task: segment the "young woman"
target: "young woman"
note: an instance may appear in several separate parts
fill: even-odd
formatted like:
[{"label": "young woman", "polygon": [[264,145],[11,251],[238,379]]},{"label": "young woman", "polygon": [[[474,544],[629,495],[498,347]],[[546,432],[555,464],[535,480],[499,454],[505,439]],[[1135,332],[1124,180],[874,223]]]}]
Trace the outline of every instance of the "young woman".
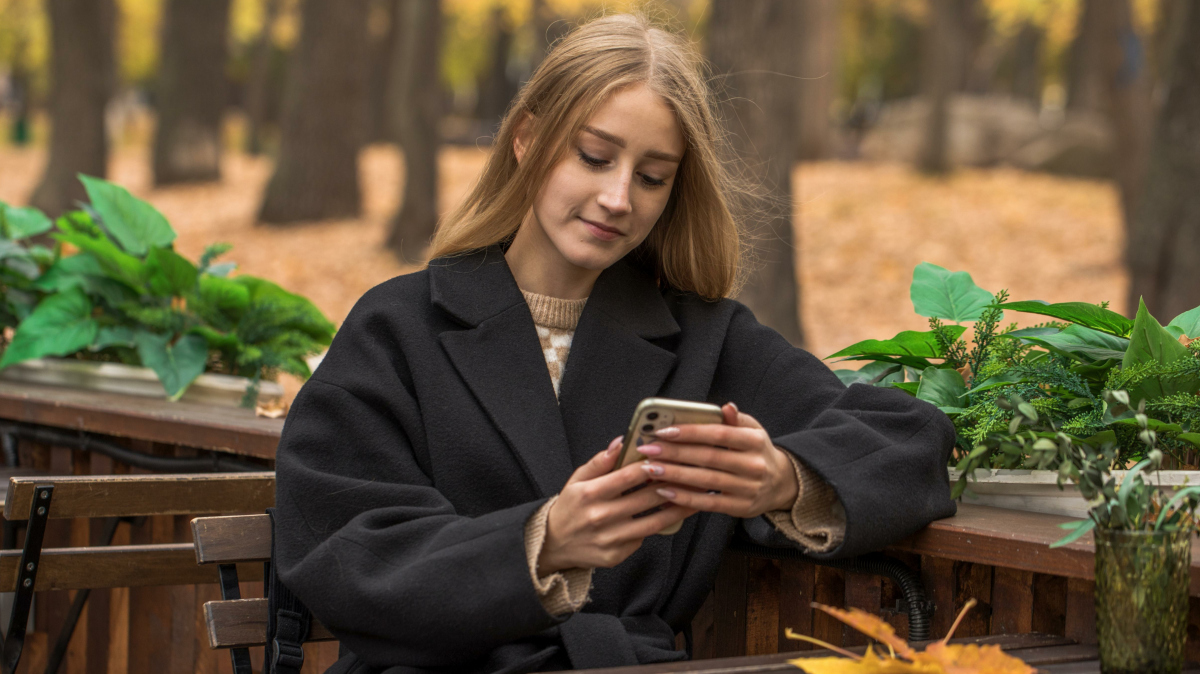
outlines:
[{"label": "young woman", "polygon": [[[390,280],[365,294],[345,321],[324,361],[294,402],[277,459],[277,561],[281,578],[343,643],[336,672],[519,672],[614,666],[683,659],[675,644],[712,587],[721,552],[736,530],[765,545],[802,547],[817,558],[873,551],[953,511],[945,468],[954,428],[938,410],[899,391],[841,384],[824,364],[757,322],[749,310],[728,298],[737,277],[739,240],[731,205],[738,195],[722,157],[722,140],[697,55],[685,40],[630,16],[611,16],[582,26],[554,48],[513,103],[478,186],[436,234],[429,269]],[[724,404],[725,424],[676,426],[639,450],[647,460],[614,471],[619,437],[638,402],[649,395]],[[670,537],[655,533],[682,520],[682,529]]]}]

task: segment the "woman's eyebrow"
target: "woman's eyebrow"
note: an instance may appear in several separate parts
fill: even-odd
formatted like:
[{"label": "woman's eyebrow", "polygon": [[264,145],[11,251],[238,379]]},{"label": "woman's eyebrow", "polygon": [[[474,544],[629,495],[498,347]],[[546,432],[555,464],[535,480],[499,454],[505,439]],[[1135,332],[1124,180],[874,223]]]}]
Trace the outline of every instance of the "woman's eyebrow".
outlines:
[{"label": "woman's eyebrow", "polygon": [[[585,126],[583,130],[617,146],[622,148],[626,148],[626,140],[590,126]],[[682,158],[672,154],[655,150],[650,150],[645,153],[645,157],[676,163],[680,163]]]}]

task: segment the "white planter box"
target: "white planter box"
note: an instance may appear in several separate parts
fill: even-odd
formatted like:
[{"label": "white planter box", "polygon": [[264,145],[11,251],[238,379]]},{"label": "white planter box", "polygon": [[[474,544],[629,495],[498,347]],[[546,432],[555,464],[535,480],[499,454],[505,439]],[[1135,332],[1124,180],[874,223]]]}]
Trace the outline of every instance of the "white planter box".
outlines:
[{"label": "white planter box", "polygon": [[[962,502],[1026,511],[1085,518],[1089,505],[1080,494],[1077,486],[1069,482],[1058,488],[1056,471],[1039,470],[976,469],[974,479],[968,482],[968,492],[963,495]],[[1164,492],[1171,492],[1173,487],[1185,484],[1200,485],[1200,471],[1166,470],[1146,476],[1151,483],[1161,484]],[[959,477],[962,472],[950,468],[949,475],[952,485]],[[1123,478],[1126,471],[1113,471],[1114,477]]]},{"label": "white planter box", "polygon": [[[166,398],[166,392],[157,376],[151,369],[117,363],[84,361],[73,359],[46,358],[32,360],[12,365],[0,371],[0,380],[70,387],[89,390],[155,398]],[[244,377],[207,373],[199,376],[189,387],[180,399],[185,402],[218,406],[238,407],[251,380]],[[283,388],[277,382],[261,381],[259,388],[259,405],[283,398]]]}]

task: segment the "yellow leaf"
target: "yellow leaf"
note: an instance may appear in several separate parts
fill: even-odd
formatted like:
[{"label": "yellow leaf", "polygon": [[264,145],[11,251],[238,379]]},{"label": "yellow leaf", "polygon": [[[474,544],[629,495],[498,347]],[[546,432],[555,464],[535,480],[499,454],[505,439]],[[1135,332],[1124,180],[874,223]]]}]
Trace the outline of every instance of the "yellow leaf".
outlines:
[{"label": "yellow leaf", "polygon": [[863,657],[859,660],[837,657],[809,658],[800,658],[789,660],[789,664],[798,667],[808,674],[944,674],[944,670],[935,663],[913,663],[889,657],[880,657],[869,647]]},{"label": "yellow leaf", "polygon": [[1006,654],[996,645],[981,646],[974,644],[946,644],[939,641],[929,645],[923,652],[916,655],[915,661],[938,664],[946,674],[1035,674],[1036,670],[1017,658]]},{"label": "yellow leaf", "polygon": [[871,614],[856,608],[845,610],[815,603],[815,607],[859,631],[875,640],[890,646],[898,656],[911,659],[915,653],[904,640],[897,636],[893,627],[877,616]]}]

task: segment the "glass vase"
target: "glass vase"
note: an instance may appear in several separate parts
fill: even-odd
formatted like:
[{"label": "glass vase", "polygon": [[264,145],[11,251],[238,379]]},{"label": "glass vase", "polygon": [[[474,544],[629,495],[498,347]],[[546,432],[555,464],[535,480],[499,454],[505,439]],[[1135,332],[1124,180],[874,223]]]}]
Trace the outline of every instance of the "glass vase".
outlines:
[{"label": "glass vase", "polygon": [[1191,531],[1163,532],[1108,530],[1097,527],[1094,531],[1095,547],[1095,600],[1101,671],[1105,674],[1143,673],[1168,674],[1180,672],[1183,666],[1188,612],[1189,573],[1191,557]]}]

